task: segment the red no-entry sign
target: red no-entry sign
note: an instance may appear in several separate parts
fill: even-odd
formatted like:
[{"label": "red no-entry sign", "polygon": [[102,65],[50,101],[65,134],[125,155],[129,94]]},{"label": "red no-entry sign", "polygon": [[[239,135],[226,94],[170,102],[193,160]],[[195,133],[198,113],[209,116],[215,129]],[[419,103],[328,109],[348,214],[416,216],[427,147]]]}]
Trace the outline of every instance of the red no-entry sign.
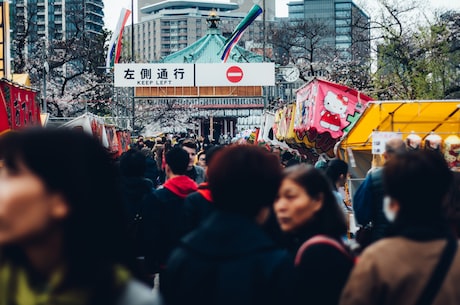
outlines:
[{"label": "red no-entry sign", "polygon": [[228,80],[233,83],[237,83],[241,81],[243,77],[243,71],[240,67],[236,66],[231,66],[231,67],[227,69],[226,75]]}]

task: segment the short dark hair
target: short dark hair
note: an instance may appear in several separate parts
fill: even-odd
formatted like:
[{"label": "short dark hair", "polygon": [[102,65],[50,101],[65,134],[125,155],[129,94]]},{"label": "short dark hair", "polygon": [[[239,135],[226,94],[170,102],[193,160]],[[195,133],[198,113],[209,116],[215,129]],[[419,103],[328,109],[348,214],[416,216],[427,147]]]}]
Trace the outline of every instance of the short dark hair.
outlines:
[{"label": "short dark hair", "polygon": [[166,163],[174,174],[178,175],[182,175],[185,174],[188,166],[189,160],[189,156],[187,152],[183,149],[180,147],[174,147],[168,151],[165,156],[165,159]]},{"label": "short dark hair", "polygon": [[453,177],[452,173],[443,157],[439,152],[435,151],[419,150],[421,151],[411,151],[401,155],[388,161],[383,169],[384,173],[383,178],[385,193],[399,202],[400,208],[396,222],[401,222],[424,225],[437,221],[444,215],[443,201],[451,185]]},{"label": "short dark hair", "polygon": [[197,146],[195,141],[191,139],[185,139],[181,144],[180,146],[182,147],[186,147],[191,148],[197,150]]},{"label": "short dark hair", "polygon": [[347,222],[343,211],[338,204],[332,190],[330,182],[323,171],[307,164],[299,164],[285,169],[283,173],[283,178],[292,180],[304,189],[308,195],[317,200],[322,194],[323,198],[323,203],[320,209],[315,214],[313,218],[308,225],[313,230],[315,234],[324,234],[339,238],[342,235],[347,233]]},{"label": "short dark hair", "polygon": [[146,165],[146,160],[145,155],[140,151],[135,149],[131,149],[121,154],[119,161],[119,166],[121,175],[127,177],[143,177],[145,173]]},{"label": "short dark hair", "polygon": [[331,159],[327,164],[326,170],[325,172],[327,176],[331,181],[333,183],[335,183],[339,178],[341,174],[346,175],[348,171],[348,164],[344,161],[340,159]]},{"label": "short dark hair", "polygon": [[272,154],[261,147],[250,145],[232,145],[224,148],[217,152],[208,166],[208,182],[215,204],[216,208],[236,213],[253,218],[264,207],[271,206],[277,194],[281,181],[281,168],[278,159]]}]

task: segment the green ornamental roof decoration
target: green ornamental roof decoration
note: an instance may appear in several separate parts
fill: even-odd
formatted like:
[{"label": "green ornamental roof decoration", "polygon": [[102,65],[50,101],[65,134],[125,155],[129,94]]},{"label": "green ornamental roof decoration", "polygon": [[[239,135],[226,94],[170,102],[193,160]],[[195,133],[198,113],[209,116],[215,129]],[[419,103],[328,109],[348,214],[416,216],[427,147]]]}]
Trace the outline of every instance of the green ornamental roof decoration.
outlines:
[{"label": "green ornamental roof decoration", "polygon": [[[161,63],[223,63],[220,57],[223,51],[222,48],[225,43],[226,39],[221,33],[221,30],[217,27],[217,23],[220,21],[219,17],[212,13],[208,19],[207,19],[209,27],[206,35],[187,47],[177,52],[171,54],[158,61]],[[263,56],[257,54],[249,51],[237,45],[232,50],[226,63],[257,63],[264,62]]]}]

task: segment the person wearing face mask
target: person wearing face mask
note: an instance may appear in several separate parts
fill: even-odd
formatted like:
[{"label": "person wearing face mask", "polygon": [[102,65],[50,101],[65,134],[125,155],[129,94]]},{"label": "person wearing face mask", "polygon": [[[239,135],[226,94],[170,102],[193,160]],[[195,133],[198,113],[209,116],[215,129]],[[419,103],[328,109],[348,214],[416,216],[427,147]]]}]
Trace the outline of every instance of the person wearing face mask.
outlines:
[{"label": "person wearing face mask", "polygon": [[389,236],[369,246],[361,255],[358,263],[352,272],[342,294],[340,305],[380,304],[384,305],[421,304],[447,305],[460,304],[460,291],[457,286],[460,275],[460,254],[457,250],[458,242],[451,229],[445,213],[444,199],[450,188],[453,176],[441,154],[429,151],[412,151],[391,160],[385,166],[383,176],[385,195],[383,211],[390,223]]},{"label": "person wearing face mask", "polygon": [[[369,173],[354,195],[352,203],[355,217],[358,224],[361,227],[357,234],[357,240],[363,249],[370,244],[386,236],[386,231],[389,225],[388,221],[383,213],[383,206],[384,200],[382,175],[383,173],[383,168],[377,168]],[[387,141],[385,145],[385,151],[383,155],[386,162],[406,152],[406,144],[401,138],[394,138]]]}]

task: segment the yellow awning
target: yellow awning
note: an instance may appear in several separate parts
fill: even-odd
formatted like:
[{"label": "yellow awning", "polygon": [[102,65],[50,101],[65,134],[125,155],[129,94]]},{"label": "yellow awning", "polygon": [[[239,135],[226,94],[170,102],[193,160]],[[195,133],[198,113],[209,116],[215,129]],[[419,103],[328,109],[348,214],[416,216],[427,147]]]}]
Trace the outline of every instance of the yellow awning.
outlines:
[{"label": "yellow awning", "polygon": [[31,87],[31,84],[29,74],[13,74],[13,77],[12,81],[24,86]]},{"label": "yellow awning", "polygon": [[444,138],[452,134],[460,134],[460,100],[451,100],[431,101],[373,101],[369,102],[367,107],[350,132],[341,139],[340,148],[346,148],[350,147],[354,150],[368,150],[372,149],[372,131],[384,131],[401,132],[404,138],[412,131],[423,139],[432,132],[434,132]]}]

